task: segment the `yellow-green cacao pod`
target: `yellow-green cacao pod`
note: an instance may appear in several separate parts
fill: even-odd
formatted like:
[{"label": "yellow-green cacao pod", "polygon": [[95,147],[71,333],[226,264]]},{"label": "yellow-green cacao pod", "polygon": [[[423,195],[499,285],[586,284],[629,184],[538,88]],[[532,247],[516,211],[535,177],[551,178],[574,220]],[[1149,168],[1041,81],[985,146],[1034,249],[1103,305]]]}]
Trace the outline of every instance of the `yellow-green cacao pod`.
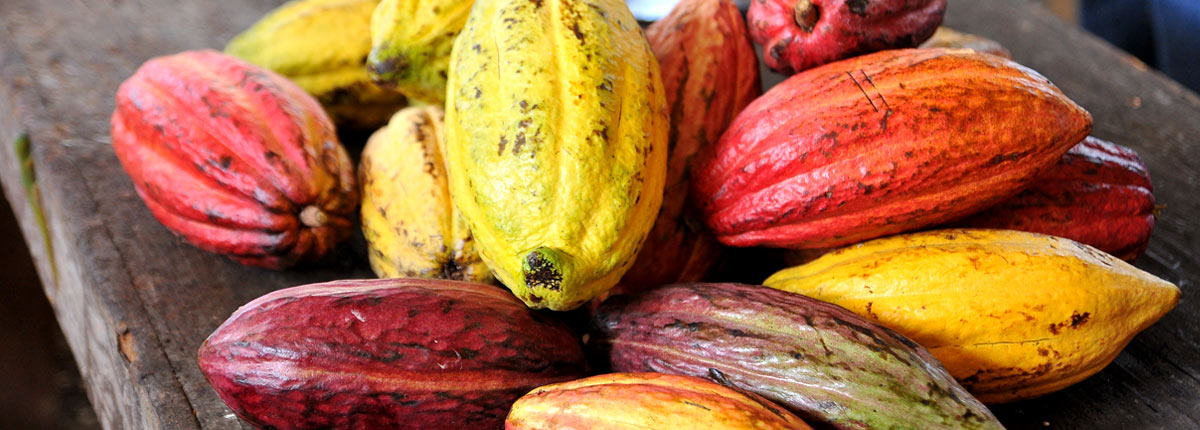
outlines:
[{"label": "yellow-green cacao pod", "polygon": [[396,89],[410,97],[431,104],[442,104],[445,99],[447,68],[454,40],[465,24],[474,1],[468,0],[441,1],[437,0],[384,0],[376,7],[371,23],[371,38],[372,46],[367,63],[369,73],[373,79],[386,85],[394,85]]},{"label": "yellow-green cacao pod", "polygon": [[368,244],[370,265],[375,273],[382,278],[413,277],[461,280],[487,283],[492,280],[491,272],[476,253],[470,230],[451,201],[444,163],[444,122],[442,108],[434,106],[404,108],[395,114],[387,125],[374,133],[364,148],[358,174],[364,191],[361,211],[363,232]]},{"label": "yellow-green cacao pod", "polygon": [[633,261],[660,208],[665,180],[668,124],[664,92],[656,60],[640,28],[623,2],[616,0],[598,0],[585,3],[566,0],[478,0],[455,44],[450,65],[447,96],[447,158],[452,198],[467,219],[481,255],[499,279],[530,307],[569,310],[610,289],[620,278]]},{"label": "yellow-green cacao pod", "polygon": [[371,47],[370,19],[379,0],[293,0],[273,10],[248,29],[234,38],[225,48],[225,52],[281,74],[293,81],[320,101],[326,111],[339,126],[364,129],[372,129],[386,123],[391,114],[406,104],[406,99],[400,92],[375,85],[367,74],[365,60]]}]

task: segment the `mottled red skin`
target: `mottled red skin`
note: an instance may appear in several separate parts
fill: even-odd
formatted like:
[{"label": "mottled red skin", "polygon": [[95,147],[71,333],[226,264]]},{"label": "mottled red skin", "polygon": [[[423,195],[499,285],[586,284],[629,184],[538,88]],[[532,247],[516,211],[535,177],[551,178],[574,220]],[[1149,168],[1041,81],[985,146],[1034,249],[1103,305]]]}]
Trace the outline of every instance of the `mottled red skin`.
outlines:
[{"label": "mottled red skin", "polygon": [[691,161],[698,152],[716,142],[736,115],[762,93],[758,62],[740,12],[730,0],[683,0],[675,6],[670,14],[646,28],[646,37],[659,62],[671,117],[668,170],[662,208],[635,262],[609,294],[620,294],[670,283],[701,280],[720,255],[720,246],[704,225],[690,198]]},{"label": "mottled red skin", "polygon": [[1039,233],[1068,238],[1094,247],[1131,263],[1146,250],[1155,222],[1155,200],[1147,169],[1139,156],[1131,149],[1089,136],[1069,151],[1026,190],[1003,203],[953,224],[962,227],[1008,229]]},{"label": "mottled red skin", "polygon": [[443,280],[409,279],[339,281],[298,287],[272,292],[240,308],[208,338],[199,351],[199,366],[214,389],[239,417],[262,429],[439,429],[500,428],[514,400],[537,386],[583,377],[585,359],[576,336],[567,327],[530,310],[507,291],[494,286]]},{"label": "mottled red skin", "polygon": [[754,101],[734,121],[711,152],[702,155],[694,172],[693,195],[709,226],[723,244],[734,246],[765,246],[802,249],[834,247],[947,222],[981,210],[1013,196],[1088,134],[1092,117],[1040,75],[1007,59],[965,50],[911,49],[886,51],[832,63],[793,76]]},{"label": "mottled red skin", "polygon": [[[810,424],[837,429],[869,429],[873,423],[859,421],[846,411],[904,408],[906,404],[935,405],[947,414],[961,413],[961,423],[985,428],[996,420],[985,407],[960,386],[927,350],[899,334],[840,307],[801,295],[761,286],[731,283],[680,283],[606,300],[595,313],[589,335],[589,356],[616,372],[654,372],[710,378],[724,385],[758,394],[792,411]],[[887,383],[890,387],[883,395],[855,389],[855,384]],[[842,370],[857,377],[849,382],[836,374]],[[851,343],[861,345],[855,349],[842,349],[842,345]],[[878,356],[859,356],[863,351],[877,352]]]},{"label": "mottled red skin", "polygon": [[[111,128],[113,148],[144,202],[163,225],[202,249],[224,254],[244,264],[270,268],[284,268],[299,262],[317,260],[349,235],[358,201],[352,165],[336,135],[332,124],[316,100],[282,76],[215,51],[190,51],[146,61],[118,90]],[[325,214],[319,225],[304,225],[298,214],[311,205]]]},{"label": "mottled red skin", "polygon": [[791,74],[834,61],[882,50],[915,47],[931,37],[942,21],[946,6],[946,0],[811,0],[810,4],[815,7],[817,19],[809,29],[803,26],[795,11],[797,3],[809,0],[751,0],[747,15],[751,37],[763,48],[763,60],[771,69],[784,74]]}]

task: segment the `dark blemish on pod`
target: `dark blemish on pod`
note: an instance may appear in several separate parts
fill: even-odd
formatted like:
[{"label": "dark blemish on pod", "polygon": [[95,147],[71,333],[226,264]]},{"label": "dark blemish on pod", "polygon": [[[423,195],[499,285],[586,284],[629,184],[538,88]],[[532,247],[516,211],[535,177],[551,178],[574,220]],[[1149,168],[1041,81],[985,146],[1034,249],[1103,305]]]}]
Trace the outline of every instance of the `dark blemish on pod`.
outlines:
[{"label": "dark blemish on pod", "polygon": [[499,145],[499,149],[497,154],[498,156],[503,154],[505,150],[506,146],[508,142],[506,136],[502,135],[500,138]]},{"label": "dark blemish on pod", "polygon": [[562,281],[562,273],[555,259],[557,252],[548,248],[542,247],[526,254],[523,264],[524,277],[526,285],[532,289],[542,288],[554,291],[560,290]]}]

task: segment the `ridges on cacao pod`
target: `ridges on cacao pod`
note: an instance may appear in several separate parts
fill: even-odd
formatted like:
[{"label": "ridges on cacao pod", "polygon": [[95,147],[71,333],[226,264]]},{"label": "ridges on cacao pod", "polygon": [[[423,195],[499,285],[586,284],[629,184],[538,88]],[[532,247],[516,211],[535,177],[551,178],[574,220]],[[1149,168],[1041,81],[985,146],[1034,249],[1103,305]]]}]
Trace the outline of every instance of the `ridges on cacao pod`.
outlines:
[{"label": "ridges on cacao pod", "polygon": [[119,87],[110,126],[114,151],[144,202],[163,225],[202,249],[224,254],[244,264],[270,268],[284,268],[299,262],[317,260],[350,235],[358,199],[352,164],[336,135],[332,124],[315,99],[284,77],[215,51],[190,51],[149,60]]},{"label": "ridges on cacao pod", "polygon": [[646,36],[659,63],[670,115],[670,126],[667,176],[662,206],[654,225],[635,262],[611,293],[617,294],[674,282],[699,281],[719,256],[720,246],[704,224],[689,198],[691,161],[700,150],[716,142],[727,126],[742,109],[762,93],[757,60],[740,12],[730,0],[684,0],[677,4],[668,16],[648,26]]},{"label": "ridges on cacao pod", "polygon": [[480,0],[475,3],[467,23],[454,44],[449,74],[447,109],[447,164],[452,198],[467,220],[482,256],[497,277],[530,307],[566,310],[577,307],[613,287],[632,263],[661,206],[666,166],[668,121],[658,63],[625,3],[617,0],[602,0],[586,4],[567,1]]},{"label": "ridges on cacao pod", "polygon": [[530,310],[504,289],[488,285],[443,280],[415,279],[338,281],[290,288],[267,294],[238,309],[200,346],[199,367],[219,396],[239,417],[260,428],[287,429],[489,429],[501,428],[513,401],[533,388],[584,376],[583,350],[571,329]]},{"label": "ridges on cacao pod", "polygon": [[836,429],[941,428],[980,429],[1002,429],[990,412],[961,387],[928,351],[900,335],[841,308],[808,297],[755,285],[690,283],[669,285],[607,300],[594,315],[588,343],[591,357],[619,372],[658,372],[711,378],[723,384],[760,395],[787,408],[811,424]]},{"label": "ridges on cacao pod", "polygon": [[331,118],[340,126],[369,130],[386,123],[391,114],[407,104],[407,100],[401,93],[375,85],[366,73],[365,60],[371,48],[370,16],[380,0],[292,0],[272,11],[229,42],[224,51],[259,66],[273,70],[291,79],[319,100]]},{"label": "ridges on cacao pod", "polygon": [[444,120],[442,108],[434,106],[404,108],[395,114],[388,125],[375,132],[369,139],[362,154],[358,180],[362,185],[362,229],[367,242],[371,267],[379,277],[418,277],[490,282],[492,278],[490,271],[475,251],[475,245],[469,229],[450,197],[444,162]]},{"label": "ridges on cacao pod", "polygon": [[812,429],[799,418],[760,396],[735,390],[708,380],[694,377],[653,373],[616,373],[594,376],[578,380],[539,387],[517,400],[506,421],[506,430],[549,430],[568,429],[617,430],[634,428],[649,430],[703,429],[720,430],[807,430]]},{"label": "ridges on cacao pod", "polygon": [[441,1],[419,0],[384,0],[376,7],[371,20],[371,49],[367,62],[367,69],[372,79],[385,85],[392,86],[409,97],[428,103],[441,105],[445,100],[447,69],[454,41],[465,24],[472,5],[472,0]]},{"label": "ridges on cacao pod", "polygon": [[912,49],[886,51],[836,62],[794,75],[756,100],[737,117],[712,151],[698,159],[693,194],[711,229],[723,244],[735,246],[767,246],[797,248],[827,248],[943,223],[977,212],[1015,195],[1089,133],[1092,117],[1038,73],[1003,58],[966,50]]},{"label": "ridges on cacao pod", "polygon": [[951,229],[893,236],[843,248],[823,256],[810,263],[780,271],[765,281],[765,285],[836,304],[899,332],[925,346],[970,391],[986,403],[999,403],[1031,398],[1062,389],[1093,375],[1112,361],[1136,334],[1151,325],[1178,304],[1180,293],[1178,287],[1089,246],[1062,238],[1009,230]]},{"label": "ridges on cacao pod", "polygon": [[762,46],[764,63],[771,69],[786,75],[835,61],[881,50],[915,47],[931,37],[941,23],[945,12],[947,0],[754,0],[749,3],[747,18],[752,38]]},{"label": "ridges on cacao pod", "polygon": [[1157,210],[1148,172],[1140,157],[1131,149],[1089,136],[1082,142],[1074,146],[1052,167],[1036,179],[1028,189],[998,205],[952,224],[961,227],[1018,230],[1063,237],[1089,245],[1132,263],[1147,248],[1154,226]]}]

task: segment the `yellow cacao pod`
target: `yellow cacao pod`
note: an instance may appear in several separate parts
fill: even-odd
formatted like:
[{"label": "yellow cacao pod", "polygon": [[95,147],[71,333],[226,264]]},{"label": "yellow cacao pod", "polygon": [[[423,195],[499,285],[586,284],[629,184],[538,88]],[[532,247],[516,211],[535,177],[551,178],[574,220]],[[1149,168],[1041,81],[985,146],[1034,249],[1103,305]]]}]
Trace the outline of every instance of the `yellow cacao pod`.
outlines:
[{"label": "yellow cacao pod", "polygon": [[473,3],[471,0],[446,1],[432,0],[383,0],[375,9],[371,22],[371,39],[372,47],[367,62],[368,70],[373,80],[390,85],[394,85],[397,90],[414,99],[433,104],[444,104],[448,62],[454,40],[464,25]]},{"label": "yellow cacao pod", "polygon": [[668,127],[664,93],[657,62],[629,9],[620,0],[601,0],[585,3],[563,0],[477,0],[452,52],[447,93],[447,157],[452,198],[466,217],[483,257],[496,276],[530,307],[570,310],[611,288],[631,265],[660,208],[665,178]]},{"label": "yellow cacao pod", "polygon": [[387,125],[374,133],[369,139],[363,151],[359,173],[363,199],[361,212],[363,232],[368,244],[370,265],[380,278],[414,277],[450,279],[483,282],[492,281],[491,272],[476,253],[471,233],[461,215],[451,201],[444,162],[444,116],[441,108],[434,106],[404,108],[395,114]]},{"label": "yellow cacao pod", "polygon": [[1066,239],[1019,231],[962,229],[924,232],[878,239],[833,251],[809,263],[780,271],[766,280],[765,285],[837,304],[905,335],[929,349],[962,385],[986,403],[1000,403],[1035,397],[1065,388],[1094,374],[1111,362],[1137,333],[1154,323],[1178,303],[1181,292],[1176,286],[1091,247]]},{"label": "yellow cacao pod", "polygon": [[225,49],[227,53],[282,74],[318,99],[332,119],[340,126],[364,129],[374,128],[386,123],[391,114],[407,104],[402,93],[378,86],[368,76],[364,61],[371,48],[370,20],[379,0],[293,0],[273,10],[245,31],[232,39]]}]

